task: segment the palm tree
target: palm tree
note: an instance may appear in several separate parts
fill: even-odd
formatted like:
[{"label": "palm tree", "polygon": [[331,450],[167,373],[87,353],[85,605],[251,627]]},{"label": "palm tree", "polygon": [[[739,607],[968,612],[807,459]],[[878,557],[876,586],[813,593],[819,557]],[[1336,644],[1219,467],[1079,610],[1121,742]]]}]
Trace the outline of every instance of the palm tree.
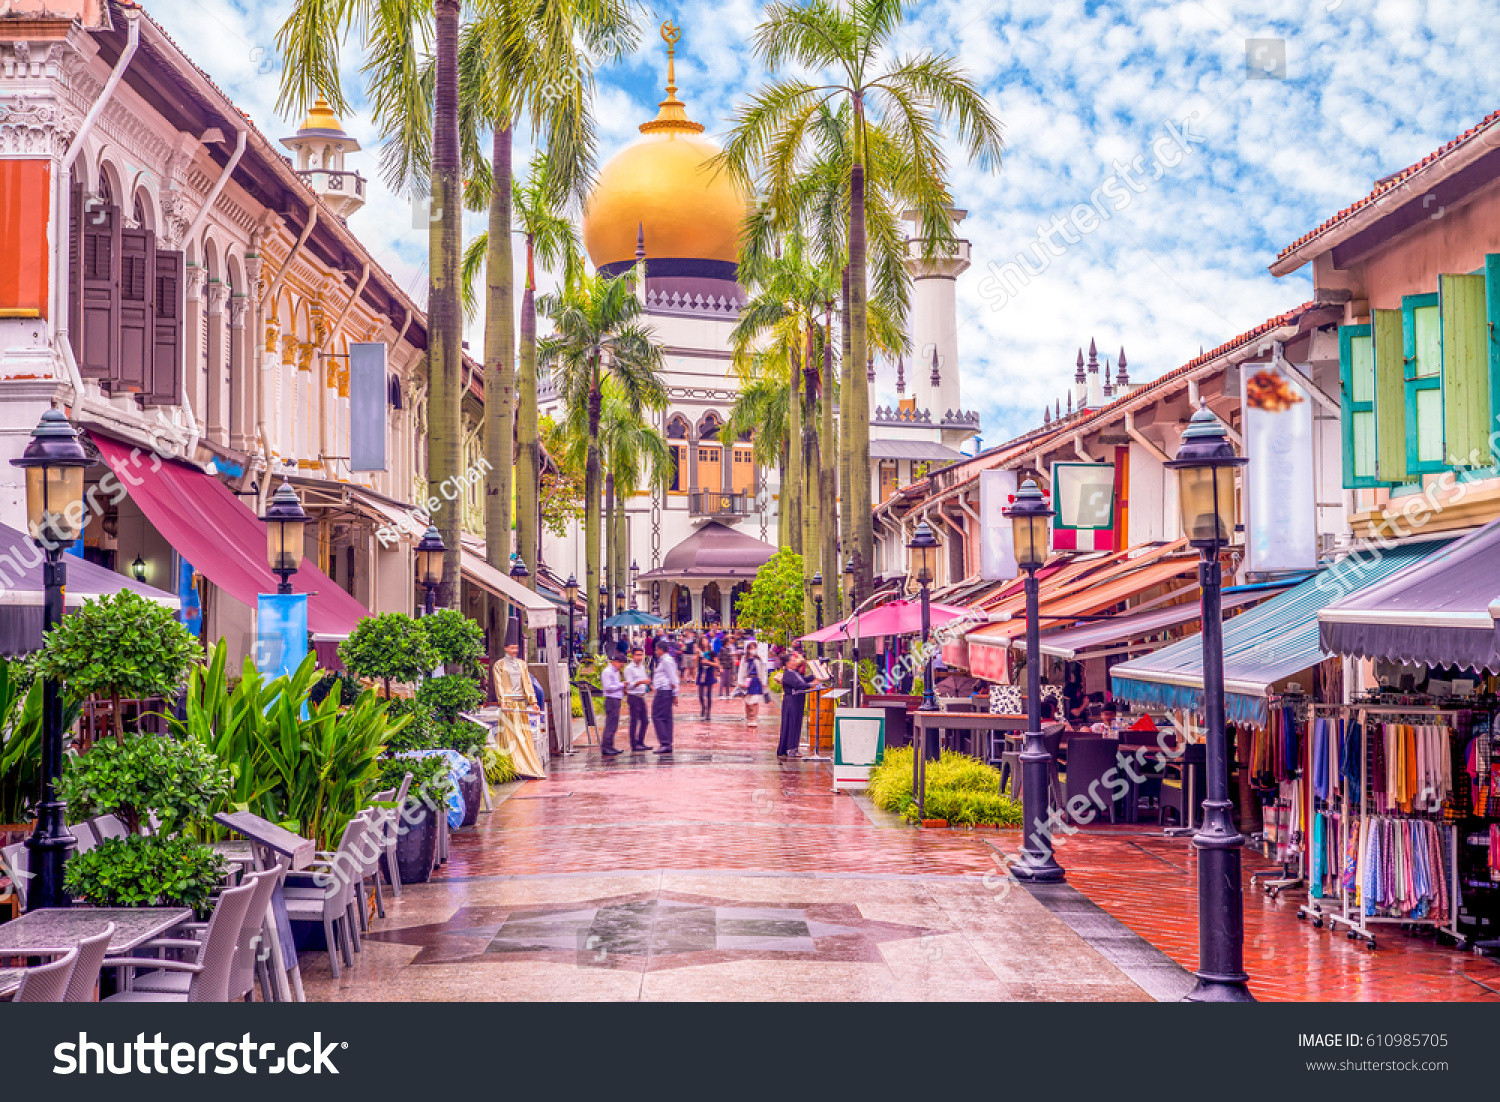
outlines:
[{"label": "palm tree", "polygon": [[755,52],[773,73],[785,65],[820,74],[816,82],[785,76],[764,86],[739,113],[722,161],[743,186],[760,183],[773,211],[788,204],[806,161],[805,146],[810,125],[824,104],[836,102],[849,105],[851,152],[848,179],[848,260],[850,283],[850,347],[844,370],[850,384],[844,402],[851,411],[847,462],[850,476],[844,502],[852,515],[853,554],[860,592],[870,593],[873,580],[873,541],[868,423],[862,412],[868,407],[868,383],[863,370],[869,350],[867,185],[866,173],[876,128],[899,150],[907,175],[899,191],[910,199],[924,233],[924,251],[933,256],[943,236],[951,240],[950,199],[944,180],[947,163],[939,143],[941,126],[952,123],[970,158],[984,167],[998,164],[1002,144],[999,124],[992,116],[979,90],[950,58],[930,53],[888,60],[892,40],[905,17],[907,0],[804,0],[799,4],[771,3],[755,36]]},{"label": "palm tree", "polygon": [[[428,494],[438,498],[459,481],[463,432],[461,415],[462,317],[460,300],[461,208],[458,72],[460,0],[296,0],[276,39],[285,63],[277,108],[285,114],[305,110],[320,93],[340,113],[350,112],[339,78],[339,52],[350,31],[356,29],[369,56],[363,68],[376,122],[390,137],[383,155],[385,175],[395,186],[409,191],[420,163],[411,157],[414,150],[430,147],[428,334]],[[448,548],[439,602],[455,607],[460,574],[461,508],[440,508],[432,519]],[[432,41],[430,90],[421,78],[422,54]]]},{"label": "palm tree", "polygon": [[[617,57],[634,46],[637,31],[628,4],[617,0],[487,0],[465,28],[460,45],[465,137],[476,199],[482,194],[488,200],[489,230],[485,235],[485,455],[490,467],[486,485],[485,522],[487,558],[495,567],[508,567],[511,549],[511,513],[516,380],[516,345],[512,240],[513,221],[512,152],[514,129],[529,115],[535,133],[545,133],[550,170],[544,178],[554,201],[582,203],[594,168],[594,130],[589,108],[592,97],[594,54]],[[493,141],[488,173],[482,172],[477,130],[489,128]],[[535,551],[521,557],[535,568]]]},{"label": "palm tree", "polygon": [[[551,178],[552,154],[534,156],[525,178],[514,182],[511,209],[515,229],[525,237],[525,284],[521,301],[520,346],[516,383],[517,401],[515,452],[516,552],[532,569],[525,582],[534,590],[537,577],[536,565],[540,560],[539,487],[541,464],[537,394],[536,277],[538,264],[546,271],[561,272],[564,288],[572,287],[583,273],[582,247],[576,225],[561,208]],[[464,254],[465,311],[471,318],[478,307],[474,287],[490,256],[488,231],[477,235]]]},{"label": "palm tree", "polygon": [[537,308],[553,322],[555,332],[537,342],[539,366],[552,372],[567,410],[568,420],[586,429],[585,500],[585,582],[588,605],[588,646],[596,648],[599,637],[599,601],[602,469],[600,434],[606,379],[612,379],[632,415],[643,420],[646,411],[664,409],[667,395],[660,374],[663,366],[662,351],[650,328],[642,323],[643,307],[634,290],[632,277],[611,278],[589,274],[559,295],[544,295]]}]

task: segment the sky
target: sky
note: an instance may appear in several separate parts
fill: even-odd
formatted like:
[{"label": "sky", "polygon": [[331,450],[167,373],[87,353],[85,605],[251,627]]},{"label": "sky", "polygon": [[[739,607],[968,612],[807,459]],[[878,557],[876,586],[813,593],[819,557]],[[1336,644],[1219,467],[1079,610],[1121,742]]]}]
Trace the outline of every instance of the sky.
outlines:
[{"label": "sky", "polygon": [[[964,404],[980,412],[987,444],[996,444],[1040,423],[1043,406],[1066,398],[1079,349],[1094,339],[1111,362],[1125,348],[1132,382],[1148,381],[1311,297],[1310,273],[1273,278],[1266,269],[1283,246],[1370,191],[1374,181],[1420,159],[1500,106],[1491,44],[1500,39],[1500,5],[1474,0],[1257,0],[1159,0],[928,0],[912,6],[895,42],[895,52],[944,51],[970,72],[1005,130],[1006,152],[998,172],[967,165],[956,142],[947,143],[953,201],[969,212],[961,231],[972,243],[972,267],[958,281],[959,352]],[[628,60],[600,72],[597,99],[601,162],[634,139],[662,96],[666,51],[655,29],[668,18],[682,26],[676,77],[691,116],[721,138],[735,111],[768,77],[750,46],[763,6],[750,0],[643,4],[640,46]],[[280,120],[274,110],[281,73],[274,39],[287,8],[276,0],[148,0],[147,8],[200,66],[273,138],[292,133],[298,120]],[[379,136],[365,113],[343,120],[365,148],[361,170],[373,180],[369,205],[350,219],[350,228],[413,294],[425,293],[425,234],[414,225],[410,204],[378,180]],[[345,91],[357,108],[365,104],[359,53],[352,45],[344,62]],[[881,363],[875,391],[882,403],[894,401],[894,369]],[[477,215],[466,224],[467,235],[484,228]]]}]

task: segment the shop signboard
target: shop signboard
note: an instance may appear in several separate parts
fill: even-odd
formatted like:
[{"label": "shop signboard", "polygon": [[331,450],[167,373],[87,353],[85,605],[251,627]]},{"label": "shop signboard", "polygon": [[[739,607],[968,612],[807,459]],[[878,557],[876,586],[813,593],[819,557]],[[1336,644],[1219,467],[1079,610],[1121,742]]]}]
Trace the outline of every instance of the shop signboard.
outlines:
[{"label": "shop signboard", "polygon": [[387,369],[387,346],[381,342],[359,342],[349,345],[349,450],[351,470],[355,472],[386,471],[387,419],[389,385]]},{"label": "shop signboard", "polygon": [[980,512],[982,523],[981,564],[981,578],[988,581],[1013,579],[1019,574],[1014,554],[1012,526],[1003,513],[1017,491],[1017,471],[992,469],[980,472]]},{"label": "shop signboard", "polygon": [[1243,488],[1248,570],[1255,572],[1315,569],[1318,561],[1315,498],[1313,433],[1313,404],[1295,377],[1273,364],[1245,364],[1241,370],[1246,455],[1248,459]]},{"label": "shop signboard", "polygon": [[837,791],[850,788],[861,789],[867,787],[871,772],[883,755],[886,712],[879,708],[836,708],[834,714],[833,790]]},{"label": "shop signboard", "polygon": [[1069,463],[1057,462],[1052,467],[1052,506],[1057,511],[1052,521],[1052,546],[1054,550],[1083,551],[1115,550],[1115,505],[1116,469],[1113,463]]}]

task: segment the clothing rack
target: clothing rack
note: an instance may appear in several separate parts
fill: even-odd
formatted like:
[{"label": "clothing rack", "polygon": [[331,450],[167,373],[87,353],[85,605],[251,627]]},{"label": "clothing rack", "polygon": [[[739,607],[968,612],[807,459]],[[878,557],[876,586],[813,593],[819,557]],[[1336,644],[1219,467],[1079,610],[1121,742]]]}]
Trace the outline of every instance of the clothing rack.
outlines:
[{"label": "clothing rack", "polygon": [[[1376,947],[1375,927],[1379,925],[1429,926],[1446,933],[1462,946],[1466,939],[1459,933],[1457,923],[1461,902],[1458,868],[1458,838],[1454,824],[1439,822],[1439,832],[1448,831],[1449,842],[1446,872],[1449,886],[1449,912],[1446,919],[1363,914],[1363,905],[1357,898],[1364,870],[1362,853],[1356,864],[1357,878],[1354,888],[1347,887],[1340,876],[1341,913],[1325,915],[1331,930],[1343,928],[1350,940],[1363,939],[1371,950]],[[1344,788],[1341,851],[1347,853],[1350,834],[1357,838],[1365,838],[1366,824],[1374,817],[1370,764],[1370,717],[1380,717],[1382,723],[1405,723],[1426,726],[1438,721],[1449,730],[1450,754],[1455,709],[1416,705],[1379,705],[1355,703],[1349,707],[1349,718],[1358,724],[1360,741],[1360,792],[1356,831],[1349,806],[1348,789]],[[1408,814],[1390,817],[1400,819],[1424,819],[1429,815]]]},{"label": "clothing rack", "polygon": [[[1299,840],[1294,834],[1287,838],[1288,854],[1279,861],[1282,867],[1280,876],[1263,874],[1252,875],[1252,885],[1258,884],[1274,900],[1281,891],[1300,888],[1306,885],[1308,872],[1307,853],[1307,825],[1311,820],[1304,816],[1303,837]],[[1299,755],[1301,762],[1301,777],[1294,782],[1297,802],[1302,800],[1302,786],[1308,783],[1311,771],[1312,740],[1310,736],[1315,708],[1307,696],[1300,692],[1268,697],[1268,709],[1278,709],[1290,706],[1296,711],[1298,723],[1306,723],[1309,737],[1305,737]],[[1266,839],[1263,831],[1262,837],[1267,849],[1271,846],[1270,840]],[[1268,735],[1270,726],[1268,713]]]},{"label": "clothing rack", "polygon": [[[1307,748],[1304,783],[1306,787],[1308,836],[1304,852],[1305,867],[1307,875],[1308,899],[1298,907],[1297,918],[1311,921],[1314,928],[1320,928],[1333,917],[1325,905],[1332,901],[1327,896],[1315,896],[1312,891],[1314,884],[1312,853],[1315,833],[1313,829],[1314,817],[1318,814],[1315,771],[1316,763],[1316,724],[1318,719],[1328,719],[1338,722],[1348,722],[1351,706],[1339,704],[1319,704],[1314,706]],[[1339,822],[1338,852],[1341,861],[1348,848],[1349,824],[1347,790],[1343,789],[1338,804]],[[1323,814],[1330,814],[1333,809],[1333,801],[1327,800]],[[1338,905],[1342,916],[1342,886]],[[1342,883],[1341,871],[1335,878]]]}]

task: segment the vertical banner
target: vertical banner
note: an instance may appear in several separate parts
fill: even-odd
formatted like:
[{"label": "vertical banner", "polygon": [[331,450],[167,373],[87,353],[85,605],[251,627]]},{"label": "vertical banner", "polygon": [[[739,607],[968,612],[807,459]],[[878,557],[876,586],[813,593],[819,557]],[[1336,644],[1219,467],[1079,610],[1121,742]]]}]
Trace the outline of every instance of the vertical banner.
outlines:
[{"label": "vertical banner", "polygon": [[1092,551],[1117,549],[1115,536],[1116,466],[1112,463],[1057,463],[1052,467],[1052,504],[1056,512],[1052,526],[1052,545],[1055,550]]},{"label": "vertical banner", "polygon": [[1244,485],[1247,568],[1253,572],[1315,569],[1318,560],[1314,480],[1313,405],[1297,381],[1274,364],[1246,365],[1241,370],[1247,464]]},{"label": "vertical banner", "polygon": [[1017,471],[990,469],[979,474],[980,502],[980,515],[982,524],[981,561],[981,577],[985,580],[1009,580],[1018,576],[1018,568],[1015,560],[1012,527],[1004,512],[1017,490]]},{"label": "vertical banner", "polygon": [[387,470],[387,405],[388,399],[387,346],[380,342],[361,342],[349,344],[350,369],[349,386],[349,453],[351,470],[355,472]]},{"label": "vertical banner", "polygon": [[194,582],[195,571],[192,565],[179,555],[177,559],[178,571],[176,590],[180,603],[178,618],[195,637],[202,636],[202,607],[198,590]]},{"label": "vertical banner", "polygon": [[308,652],[308,598],[306,594],[259,594],[257,605],[257,627],[255,659],[257,670],[269,679],[292,673],[298,668]]}]

